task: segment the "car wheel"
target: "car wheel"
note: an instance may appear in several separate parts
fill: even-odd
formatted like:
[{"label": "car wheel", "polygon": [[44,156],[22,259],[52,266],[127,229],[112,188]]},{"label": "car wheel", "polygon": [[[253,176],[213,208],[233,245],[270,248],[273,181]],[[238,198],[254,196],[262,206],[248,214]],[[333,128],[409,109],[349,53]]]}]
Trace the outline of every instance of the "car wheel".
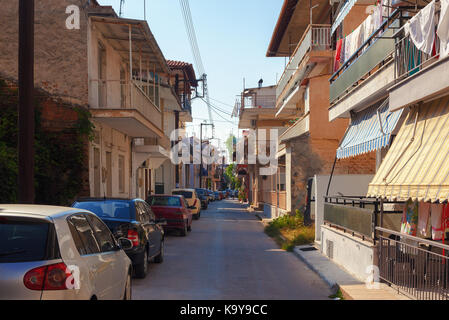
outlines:
[{"label": "car wheel", "polygon": [[187,226],[188,222],[186,222],[184,223],[184,227],[185,228],[181,229],[181,236],[183,237],[187,236],[187,232],[188,232],[187,228],[188,228]]},{"label": "car wheel", "polygon": [[136,267],[135,271],[136,277],[141,279],[145,278],[148,272],[148,253],[146,249],[144,252],[143,261],[138,265]]},{"label": "car wheel", "polygon": [[[187,230],[189,233],[192,229],[192,224],[191,224],[187,226]],[[188,223],[188,222],[187,221],[187,223]]]},{"label": "car wheel", "polygon": [[160,251],[159,255],[158,255],[154,258],[154,262],[157,263],[162,263],[164,259],[164,242],[166,241],[162,240],[160,246]]},{"label": "car wheel", "polygon": [[132,287],[131,274],[132,273],[128,272],[127,279],[125,285],[125,290],[123,300],[132,300]]}]

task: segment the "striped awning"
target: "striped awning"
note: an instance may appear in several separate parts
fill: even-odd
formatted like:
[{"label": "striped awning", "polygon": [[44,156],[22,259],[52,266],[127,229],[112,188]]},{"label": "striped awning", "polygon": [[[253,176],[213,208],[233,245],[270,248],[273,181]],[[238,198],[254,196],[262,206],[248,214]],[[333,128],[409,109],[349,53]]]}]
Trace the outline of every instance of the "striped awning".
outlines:
[{"label": "striped awning", "polygon": [[399,200],[411,200],[441,202],[449,199],[449,95],[413,108],[405,121],[373,180],[369,185],[368,196]]},{"label": "striped awning", "polygon": [[332,26],[331,31],[331,35],[333,34],[338,27],[343,21],[346,16],[349,12],[356,2],[358,0],[347,0],[339,12]]},{"label": "striped awning", "polygon": [[363,111],[356,114],[352,119],[352,121],[337,151],[337,158],[340,159],[346,158],[374,151],[388,145],[390,141],[391,134],[396,127],[398,122],[402,115],[403,109],[394,112],[390,112],[389,109],[388,101],[386,101],[380,105],[373,106]]}]

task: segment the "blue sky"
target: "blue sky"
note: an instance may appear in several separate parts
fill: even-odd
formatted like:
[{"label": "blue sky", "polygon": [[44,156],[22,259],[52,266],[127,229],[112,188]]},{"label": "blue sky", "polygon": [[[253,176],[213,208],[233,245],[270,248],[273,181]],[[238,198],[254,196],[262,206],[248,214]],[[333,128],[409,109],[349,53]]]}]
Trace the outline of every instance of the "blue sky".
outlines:
[{"label": "blue sky", "polygon": [[[242,90],[244,77],[247,87],[256,87],[260,78],[264,79],[264,85],[274,85],[284,69],[284,58],[267,58],[265,55],[284,0],[230,0],[226,1],[212,0],[189,0],[192,17],[205,70],[208,75],[209,90],[212,104],[231,113],[237,96]],[[194,63],[181,11],[179,0],[147,0],[146,19],[166,59],[179,60]],[[238,134],[237,125],[237,119],[231,120],[230,116],[220,113],[222,117],[234,123],[229,123],[213,112],[216,127],[214,135],[222,140],[222,145],[230,133]],[[194,122],[187,128],[191,134],[194,130],[199,136],[199,124],[208,118],[207,106],[200,100],[195,100],[193,104],[193,114]],[[144,0],[125,0],[123,16],[129,18],[144,19]],[[103,5],[113,5],[114,9],[119,12],[119,0],[98,0]],[[210,136],[210,131],[205,134]],[[217,140],[213,144],[219,144]]]}]

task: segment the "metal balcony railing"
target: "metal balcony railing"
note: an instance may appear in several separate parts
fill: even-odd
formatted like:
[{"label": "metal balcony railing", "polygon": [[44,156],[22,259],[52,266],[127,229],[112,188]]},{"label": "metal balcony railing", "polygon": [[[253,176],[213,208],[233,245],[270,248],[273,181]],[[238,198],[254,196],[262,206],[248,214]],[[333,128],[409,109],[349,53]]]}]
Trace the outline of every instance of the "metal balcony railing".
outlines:
[{"label": "metal balcony railing", "polygon": [[402,10],[396,9],[380,26],[358,49],[352,56],[347,59],[344,63],[330,78],[330,103],[333,104],[340,98],[361,84],[365,79],[369,77],[374,70],[381,67],[393,59],[395,47],[395,42],[393,36],[396,30],[400,28],[402,19],[406,19],[402,15]]},{"label": "metal balcony railing", "polygon": [[307,53],[311,51],[316,51],[331,50],[331,32],[330,34],[331,26],[329,25],[309,25],[303,35],[289,61],[277,85],[276,95],[278,99],[283,92],[290,80],[297,70],[298,67]]},{"label": "metal balcony railing", "polygon": [[[409,36],[403,37],[396,42],[395,49],[395,79],[401,80],[414,74],[426,67],[437,61],[439,56],[440,48],[440,41],[439,37],[435,34],[435,51],[431,54],[427,54],[417,49],[411,40]],[[398,33],[402,35],[402,32]]]}]

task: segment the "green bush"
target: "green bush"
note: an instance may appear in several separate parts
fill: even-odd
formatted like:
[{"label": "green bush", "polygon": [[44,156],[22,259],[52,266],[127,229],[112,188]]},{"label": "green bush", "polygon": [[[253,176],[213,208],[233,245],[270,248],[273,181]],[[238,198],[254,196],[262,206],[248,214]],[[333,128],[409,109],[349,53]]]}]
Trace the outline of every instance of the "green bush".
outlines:
[{"label": "green bush", "polygon": [[[35,105],[35,198],[36,204],[67,205],[78,195],[83,185],[83,174],[87,168],[85,168],[85,147],[88,139],[92,138],[93,126],[90,120],[90,113],[86,110],[79,108],[74,109],[78,114],[78,119],[73,128],[69,128],[61,132],[49,132],[44,130],[41,125],[41,113],[40,98],[36,98]],[[18,102],[17,90],[8,88],[5,82],[0,81],[0,176],[2,180],[0,187],[0,203],[16,203],[18,199],[17,191],[18,175],[18,152],[17,148],[18,138],[18,114],[17,110]]]}]

